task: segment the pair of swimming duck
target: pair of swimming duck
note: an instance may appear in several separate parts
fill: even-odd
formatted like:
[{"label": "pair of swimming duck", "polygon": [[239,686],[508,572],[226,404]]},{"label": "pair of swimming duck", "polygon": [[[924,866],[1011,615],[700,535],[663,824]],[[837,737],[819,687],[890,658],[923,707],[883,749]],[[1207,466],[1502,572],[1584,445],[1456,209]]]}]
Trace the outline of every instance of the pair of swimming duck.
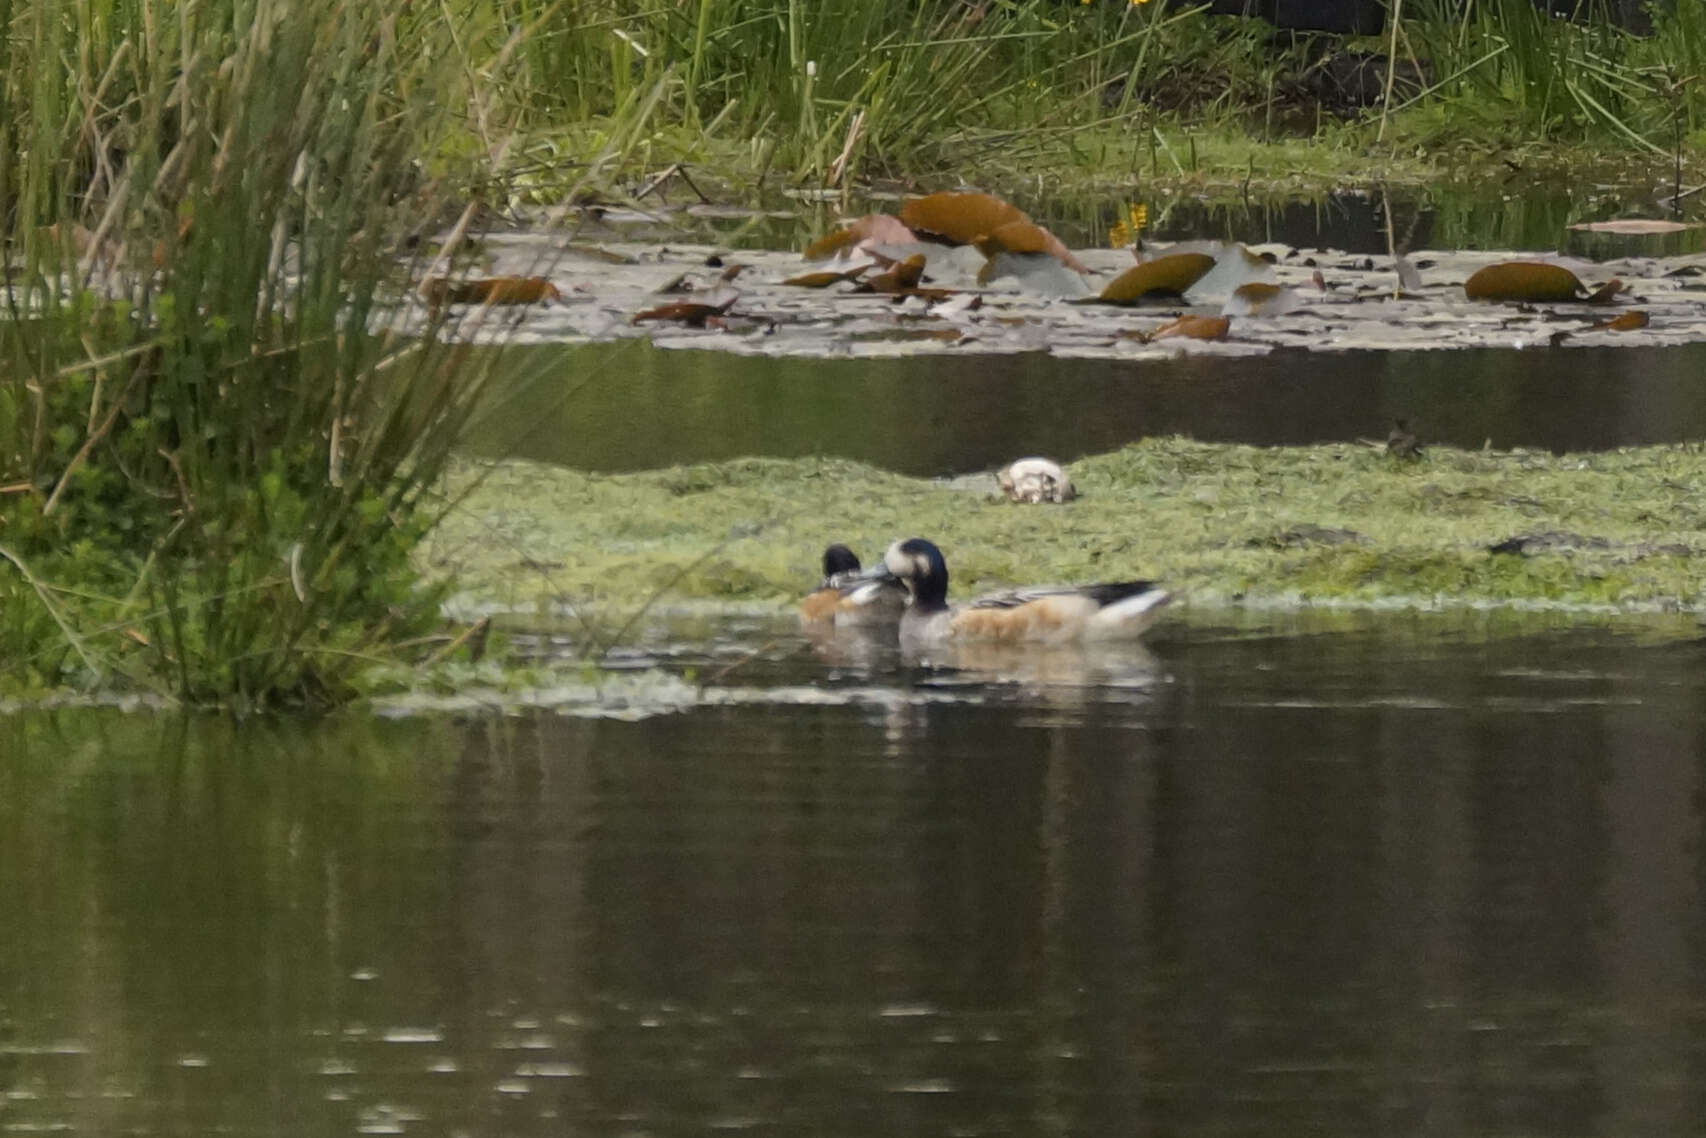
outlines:
[{"label": "pair of swimming duck", "polygon": [[802,619],[809,623],[833,622],[837,626],[869,626],[898,623],[902,641],[914,643],[956,640],[1059,643],[1137,637],[1151,625],[1171,596],[1154,582],[1140,580],[1076,586],[1047,586],[1020,588],[989,594],[957,606],[947,604],[949,572],[941,550],[927,539],[913,538],[892,543],[879,564],[863,570],[857,556],[844,545],[831,545],[824,553],[824,581],[801,605]]}]

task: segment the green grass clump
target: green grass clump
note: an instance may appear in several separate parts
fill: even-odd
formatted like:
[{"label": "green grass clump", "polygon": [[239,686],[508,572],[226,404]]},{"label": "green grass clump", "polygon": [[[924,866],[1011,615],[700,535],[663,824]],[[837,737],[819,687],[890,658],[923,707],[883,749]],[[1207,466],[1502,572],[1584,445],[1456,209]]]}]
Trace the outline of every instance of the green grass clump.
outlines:
[{"label": "green grass clump", "polygon": [[429,167],[445,128],[442,109],[461,100],[449,28],[406,3],[249,0],[193,6],[142,0],[44,2],[5,8],[9,57],[0,73],[0,193],[13,269],[0,336],[0,664],[11,684],[139,685],[188,700],[251,707],[338,701],[363,666],[409,653],[409,643],[438,628],[438,593],[413,570],[410,551],[433,519],[423,497],[485,385],[479,369],[462,370],[436,341],[402,340],[387,332],[400,292],[402,240],[443,208]]},{"label": "green grass clump", "polygon": [[[472,599],[524,611],[544,602],[631,609],[668,585],[670,601],[770,606],[790,603],[815,583],[822,546],[842,540],[870,559],[895,538],[924,535],[940,543],[950,562],[955,597],[1013,584],[1158,577],[1197,604],[1245,603],[1451,606],[1525,604],[1596,608],[1697,606],[1706,598],[1705,517],[1689,488],[1706,476],[1706,455],[1696,448],[1645,448],[1591,455],[1429,450],[1421,462],[1407,464],[1359,444],[1269,449],[1173,439],[1150,440],[1072,465],[1083,498],[1064,507],[1017,507],[993,495],[993,480],[968,487],[895,475],[841,459],[743,460],[608,477],[519,463],[462,465],[451,485],[481,484],[422,551],[436,573],[453,569]],[[1551,549],[1524,555],[1488,553],[1488,546],[1517,535],[1568,534]]]}]

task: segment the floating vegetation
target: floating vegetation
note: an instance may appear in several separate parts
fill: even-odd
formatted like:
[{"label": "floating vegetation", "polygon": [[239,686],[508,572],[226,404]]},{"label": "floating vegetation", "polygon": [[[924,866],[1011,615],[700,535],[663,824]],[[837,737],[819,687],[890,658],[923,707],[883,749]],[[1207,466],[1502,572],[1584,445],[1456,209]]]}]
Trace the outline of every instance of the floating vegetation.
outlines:
[{"label": "floating vegetation", "polygon": [[921,236],[955,245],[971,245],[1011,225],[1031,222],[1028,215],[1004,200],[991,194],[945,192],[907,200],[900,210],[899,221]]},{"label": "floating vegetation", "polygon": [[1207,254],[1192,252],[1162,256],[1133,266],[1108,283],[1098,296],[1101,301],[1112,304],[1131,304],[1155,296],[1180,298],[1215,266],[1215,259]]},{"label": "floating vegetation", "polygon": [[1213,316],[1186,314],[1180,316],[1149,333],[1145,339],[1153,341],[1177,337],[1206,341],[1226,339],[1230,329],[1230,319],[1224,316]]},{"label": "floating vegetation", "polygon": [[[444,328],[457,337],[569,343],[652,335],[660,344],[768,355],[884,357],[902,352],[1048,353],[1063,357],[1137,359],[1192,353],[1255,355],[1271,351],[1566,346],[1580,342],[1678,344],[1706,340],[1706,256],[1624,258],[1598,267],[1611,278],[1591,295],[1568,266],[1545,262],[1515,270],[1508,254],[1419,250],[1406,256],[1408,282],[1396,293],[1394,261],[1283,246],[1217,246],[1219,258],[1195,242],[1134,266],[1123,250],[1079,249],[1090,282],[1050,255],[1000,253],[990,260],[975,248],[916,244],[803,275],[797,255],[743,252],[740,316],[688,320],[633,317],[656,308],[658,288],[680,281],[695,302],[716,305],[727,299],[705,266],[721,252],[705,245],[623,246],[633,265],[561,262],[550,279],[566,300],[523,309],[514,328]],[[521,270],[554,248],[545,235],[487,236],[484,249],[496,270]],[[1157,316],[1239,317],[1237,338],[1151,337]],[[1648,315],[1639,337],[1578,336],[1600,320],[1592,305],[1627,304]],[[958,329],[957,336],[917,337],[905,349],[893,333],[937,322]],[[1529,299],[1501,305],[1469,299],[1465,293]],[[1595,331],[1634,331],[1632,320]],[[986,275],[998,261],[1004,275],[992,280]],[[414,327],[430,331],[424,309]]]},{"label": "floating vegetation", "polygon": [[1516,301],[1541,303],[1570,301],[1580,299],[1585,290],[1575,273],[1562,266],[1546,262],[1526,261],[1513,261],[1489,265],[1476,271],[1464,284],[1465,296],[1471,300]]},{"label": "floating vegetation", "polygon": [[[524,611],[567,604],[633,609],[666,589],[670,603],[694,602],[720,609],[792,607],[819,580],[819,554],[830,539],[873,550],[899,537],[930,532],[952,561],[956,591],[967,595],[1024,582],[1091,580],[1130,575],[1163,580],[1185,603],[1456,607],[1514,605],[1592,609],[1701,608],[1706,602],[1706,508],[1693,488],[1706,481],[1706,453],[1695,447],[1654,447],[1562,456],[1528,451],[1471,451],[1375,441],[1283,448],[1214,445],[1167,437],[1073,462],[1077,500],[1048,510],[1012,509],[993,476],[947,483],[906,477],[836,459],[746,459],[610,477],[523,463],[465,464],[451,477],[449,493],[469,495],[422,550],[433,572],[455,572],[471,603]],[[1514,559],[1487,552],[1516,534],[1572,533],[1588,540]]]}]

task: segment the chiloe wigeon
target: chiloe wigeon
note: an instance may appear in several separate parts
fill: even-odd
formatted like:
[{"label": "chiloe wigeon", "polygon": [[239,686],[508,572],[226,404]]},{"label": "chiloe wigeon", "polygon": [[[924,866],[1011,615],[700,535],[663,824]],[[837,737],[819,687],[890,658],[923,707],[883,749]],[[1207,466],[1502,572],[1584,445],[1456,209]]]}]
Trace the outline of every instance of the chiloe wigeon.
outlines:
[{"label": "chiloe wigeon", "polygon": [[899,620],[907,602],[907,590],[897,580],[869,578],[861,574],[861,561],[847,546],[837,543],[826,547],[823,556],[823,579],[818,588],[804,598],[800,606],[801,622],[809,625],[832,623],[837,626],[866,626],[891,624]]},{"label": "chiloe wigeon", "polygon": [[981,596],[965,604],[950,607],[947,601],[949,573],[940,549],[927,539],[912,538],[893,543],[880,563],[859,575],[866,581],[898,580],[906,585],[912,599],[899,620],[902,644],[925,644],[936,641],[963,640],[1057,644],[1090,640],[1133,639],[1148,629],[1171,598],[1168,592],[1152,581],[1137,580],[1074,586],[1024,587]]}]

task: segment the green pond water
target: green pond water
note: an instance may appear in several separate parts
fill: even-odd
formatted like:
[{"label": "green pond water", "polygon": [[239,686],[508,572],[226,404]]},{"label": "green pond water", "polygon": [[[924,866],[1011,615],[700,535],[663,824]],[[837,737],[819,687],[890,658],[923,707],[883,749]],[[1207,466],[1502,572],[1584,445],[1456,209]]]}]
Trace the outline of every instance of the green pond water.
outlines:
[{"label": "green pond water", "polygon": [[[786,620],[712,619],[688,635],[651,631],[609,661],[617,671],[680,676],[670,714],[642,700],[603,719],[477,707],[452,715],[245,722],[73,707],[0,717],[0,1134],[191,1135],[956,1135],[1692,1136],[1706,1113],[1705,859],[1706,643],[1694,618],[1194,613],[1160,626],[1147,649],[1013,661],[991,670],[921,668],[878,639],[809,643]],[[748,454],[839,454],[917,475],[977,470],[1038,450],[1067,460],[1157,433],[1273,444],[1380,436],[1402,414],[1431,442],[1575,449],[1706,437],[1702,349],[1305,355],[1123,366],[1031,356],[862,362],[749,359],[629,344],[508,349],[513,377],[473,448],[613,471]],[[1296,210],[1168,211],[1156,230],[1303,243],[1309,223],[1350,251],[1372,242],[1366,198]],[[1472,216],[1436,199],[1424,241],[1534,248],[1585,208],[1566,195]],[[564,645],[544,634],[520,646],[548,656]]]},{"label": "green pond water", "polygon": [[929,476],[992,469],[1025,454],[1045,454],[1063,461],[1108,451],[1145,437],[1181,434],[1208,441],[1287,445],[1385,437],[1393,418],[1407,418],[1425,441],[1468,448],[1586,450],[1706,438],[1706,346],[1295,353],[1137,361],[1062,359],[1043,354],[951,355],[872,360],[748,357],[713,351],[657,349],[640,340],[578,346],[542,345],[503,348],[507,379],[497,402],[470,442],[474,453],[528,458],[586,469],[620,471],[746,456],[839,455],[899,472]]},{"label": "green pond water", "polygon": [[1173,624],[1094,675],[999,676],[908,668],[883,649],[825,658],[784,626],[731,627],[694,644],[650,643],[622,663],[717,678],[695,709],[634,721],[530,715],[249,723],[75,709],[0,719],[0,1134],[848,1135],[1690,1135],[1706,1110],[1706,978],[1700,964],[1706,649],[1692,620],[1575,623],[1487,616],[1259,617]]}]

